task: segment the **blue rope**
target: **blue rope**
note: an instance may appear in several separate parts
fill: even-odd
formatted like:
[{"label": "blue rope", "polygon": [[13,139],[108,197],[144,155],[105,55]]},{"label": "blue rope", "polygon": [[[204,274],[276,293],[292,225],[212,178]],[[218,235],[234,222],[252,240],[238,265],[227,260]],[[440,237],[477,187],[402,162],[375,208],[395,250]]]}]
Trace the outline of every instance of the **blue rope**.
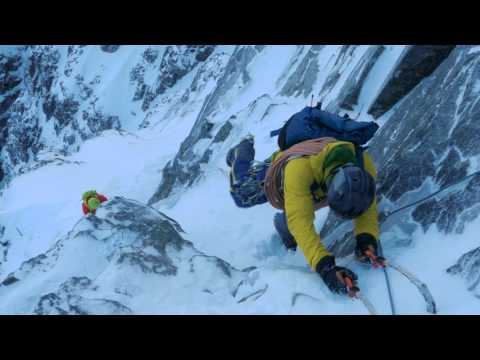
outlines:
[{"label": "blue rope", "polygon": [[[383,267],[383,271],[385,276],[386,283],[388,292],[392,315],[396,315],[395,305],[394,303],[392,291],[389,278],[386,267]],[[382,256],[383,257],[384,256],[383,251],[380,240],[378,242],[378,249],[381,257]]]}]

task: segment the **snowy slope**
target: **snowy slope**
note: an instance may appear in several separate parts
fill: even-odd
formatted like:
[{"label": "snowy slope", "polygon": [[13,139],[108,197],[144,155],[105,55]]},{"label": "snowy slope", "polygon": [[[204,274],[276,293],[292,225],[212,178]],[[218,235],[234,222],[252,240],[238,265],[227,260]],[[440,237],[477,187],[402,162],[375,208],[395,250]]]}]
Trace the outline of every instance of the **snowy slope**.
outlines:
[{"label": "snowy slope", "polygon": [[[308,268],[301,252],[287,254],[274,232],[272,220],[275,212],[268,204],[247,210],[236,208],[228,192],[228,169],[225,163],[226,151],[248,133],[254,134],[256,141],[256,158],[261,161],[275,150],[277,140],[269,137],[269,132],[281,126],[292,114],[310,103],[312,95],[332,111],[347,112],[360,120],[372,120],[367,112],[385,81],[390,77],[404,50],[404,46],[385,46],[382,51],[373,51],[371,46],[217,46],[204,61],[192,63],[187,50],[180,47],[173,58],[164,47],[122,46],[112,54],[94,46],[77,49],[76,57],[66,48],[55,49],[61,54],[58,67],[63,73],[53,84],[53,94],[71,93],[81,97],[83,84],[93,82],[87,104],[82,104],[69,126],[58,133],[42,112],[39,118],[44,120],[41,137],[46,145],[29,159],[29,165],[17,173],[12,170],[12,179],[3,189],[0,205],[1,245],[4,251],[0,266],[1,279],[8,279],[0,288],[0,313],[102,313],[367,314],[359,302],[330,294],[318,276]],[[463,235],[445,235],[432,227],[425,234],[420,228],[414,232],[407,247],[390,247],[387,255],[415,273],[430,286],[441,314],[480,313],[479,300],[465,288],[463,280],[446,272],[462,255],[479,246],[474,234],[479,225],[478,219],[466,226]],[[98,229],[80,215],[81,193],[91,187],[113,199],[98,214],[101,223],[110,222],[127,207],[137,209],[129,214],[129,225],[139,224],[152,212],[147,203],[178,222],[185,231],[180,242],[188,249],[167,254],[178,269],[177,275],[153,274],[117,260],[122,253],[125,239],[122,223],[114,223],[118,232]],[[389,314],[383,275],[379,272],[363,269],[346,258],[339,262],[347,263],[359,274],[361,287],[380,313]],[[407,281],[392,272],[397,310],[403,314],[426,314],[423,300]],[[81,112],[94,110],[106,117],[117,117],[119,126],[89,131],[88,119],[82,123]],[[231,269],[231,277],[214,262],[201,263],[192,271],[191,263],[197,254],[215,259]],[[328,215],[328,209],[317,213],[316,226],[321,229]],[[65,153],[64,132],[78,139]],[[357,93],[356,100],[346,109],[345,100],[350,93]],[[387,124],[396,108],[379,118],[380,124]],[[141,252],[145,244],[128,243]],[[141,203],[134,206],[124,199],[134,199]],[[128,241],[138,241],[139,232]],[[13,276],[20,280],[9,284]],[[82,82],[73,80],[82,75]],[[172,59],[185,59],[172,63]]]}]

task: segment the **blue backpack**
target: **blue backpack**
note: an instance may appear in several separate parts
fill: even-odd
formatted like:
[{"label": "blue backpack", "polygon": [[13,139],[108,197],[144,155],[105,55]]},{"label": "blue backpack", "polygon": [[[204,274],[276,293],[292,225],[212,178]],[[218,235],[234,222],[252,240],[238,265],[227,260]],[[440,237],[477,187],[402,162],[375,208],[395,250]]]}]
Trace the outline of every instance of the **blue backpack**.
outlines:
[{"label": "blue backpack", "polygon": [[357,122],[347,117],[343,117],[321,110],[321,103],[316,107],[307,107],[295,114],[286,122],[282,128],[271,132],[271,137],[278,136],[278,144],[281,150],[283,151],[298,143],[309,140],[325,137],[332,137],[338,140],[352,142],[356,147],[360,147],[365,144],[372,138],[379,127],[375,122]]}]

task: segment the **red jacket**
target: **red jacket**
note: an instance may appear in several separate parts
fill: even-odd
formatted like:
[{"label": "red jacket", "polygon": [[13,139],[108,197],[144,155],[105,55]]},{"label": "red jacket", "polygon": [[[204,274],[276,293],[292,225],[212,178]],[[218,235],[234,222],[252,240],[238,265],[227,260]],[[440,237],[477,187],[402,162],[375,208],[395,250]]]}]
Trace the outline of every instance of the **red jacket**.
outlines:
[{"label": "red jacket", "polygon": [[[85,202],[83,202],[82,205],[82,209],[84,214],[87,215],[89,212],[95,215],[96,211],[97,210],[90,210]],[[100,194],[97,193],[97,199],[102,203],[108,200],[104,195]],[[88,199],[87,200],[88,202]]]}]

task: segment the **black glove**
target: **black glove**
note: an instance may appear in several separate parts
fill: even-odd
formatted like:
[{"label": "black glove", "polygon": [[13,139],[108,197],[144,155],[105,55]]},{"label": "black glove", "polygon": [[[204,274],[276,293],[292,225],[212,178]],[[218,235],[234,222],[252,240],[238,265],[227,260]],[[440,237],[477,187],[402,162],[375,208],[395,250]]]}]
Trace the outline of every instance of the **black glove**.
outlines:
[{"label": "black glove", "polygon": [[370,250],[375,256],[378,256],[378,247],[376,239],[371,235],[367,233],[364,233],[357,235],[356,240],[357,243],[355,249],[355,255],[358,261],[366,263],[370,263],[370,258],[366,255],[366,251]]},{"label": "black glove", "polygon": [[344,282],[339,279],[336,273],[340,273],[341,278],[348,277],[355,283],[358,278],[356,274],[352,271],[346,268],[337,266],[335,264],[335,260],[333,256],[326,256],[317,264],[316,269],[317,273],[319,273],[321,277],[332,293],[341,294],[348,294],[348,290]]}]

